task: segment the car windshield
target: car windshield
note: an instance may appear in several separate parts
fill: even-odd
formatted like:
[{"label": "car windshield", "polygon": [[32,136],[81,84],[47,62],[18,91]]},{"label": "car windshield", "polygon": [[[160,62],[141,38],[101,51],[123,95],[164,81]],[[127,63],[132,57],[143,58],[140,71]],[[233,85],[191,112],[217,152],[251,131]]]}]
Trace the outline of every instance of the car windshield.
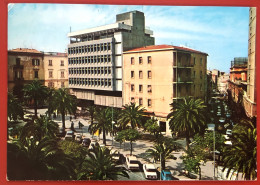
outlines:
[{"label": "car windshield", "polygon": [[131,160],[130,163],[131,164],[139,164],[139,162],[135,160]]},{"label": "car windshield", "polygon": [[147,172],[156,172],[156,169],[147,169]]}]

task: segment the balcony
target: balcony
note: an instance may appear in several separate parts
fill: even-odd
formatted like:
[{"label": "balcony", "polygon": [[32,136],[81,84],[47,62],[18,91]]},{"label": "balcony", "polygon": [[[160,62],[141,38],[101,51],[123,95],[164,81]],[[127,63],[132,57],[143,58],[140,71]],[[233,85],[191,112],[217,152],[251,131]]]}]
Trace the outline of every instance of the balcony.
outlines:
[{"label": "balcony", "polygon": [[24,66],[22,65],[13,65],[13,70],[21,69],[22,71],[24,68]]},{"label": "balcony", "polygon": [[173,84],[178,84],[176,83],[181,84],[192,84],[193,82],[192,78],[190,77],[181,77],[183,78],[178,77],[176,81],[176,77],[174,77],[173,80]]}]

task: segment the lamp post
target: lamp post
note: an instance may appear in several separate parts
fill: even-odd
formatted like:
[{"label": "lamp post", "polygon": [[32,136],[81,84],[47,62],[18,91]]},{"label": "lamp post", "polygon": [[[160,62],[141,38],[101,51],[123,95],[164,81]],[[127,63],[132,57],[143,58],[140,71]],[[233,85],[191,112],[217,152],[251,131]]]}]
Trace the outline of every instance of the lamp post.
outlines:
[{"label": "lamp post", "polygon": [[111,121],[112,125],[112,148],[113,146],[113,126],[115,122],[114,123],[113,116],[113,109],[114,103],[112,106],[112,123]]},{"label": "lamp post", "polygon": [[213,162],[214,160],[213,165],[214,165],[213,170],[213,180],[215,180],[215,124],[208,124],[208,130],[212,130],[213,132]]}]

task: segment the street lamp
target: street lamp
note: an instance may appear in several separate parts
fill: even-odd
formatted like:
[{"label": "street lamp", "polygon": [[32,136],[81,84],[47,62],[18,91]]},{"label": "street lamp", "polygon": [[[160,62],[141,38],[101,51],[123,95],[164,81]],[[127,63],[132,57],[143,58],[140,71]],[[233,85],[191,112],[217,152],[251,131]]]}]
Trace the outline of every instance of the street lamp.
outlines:
[{"label": "street lamp", "polygon": [[112,148],[113,146],[113,126],[115,122],[114,123],[113,116],[113,109],[114,103],[112,106],[112,123],[111,121],[112,125]]},{"label": "street lamp", "polygon": [[213,170],[214,168],[213,176],[213,180],[215,180],[215,124],[208,124],[208,130],[212,130],[213,132],[213,157],[214,165]]}]

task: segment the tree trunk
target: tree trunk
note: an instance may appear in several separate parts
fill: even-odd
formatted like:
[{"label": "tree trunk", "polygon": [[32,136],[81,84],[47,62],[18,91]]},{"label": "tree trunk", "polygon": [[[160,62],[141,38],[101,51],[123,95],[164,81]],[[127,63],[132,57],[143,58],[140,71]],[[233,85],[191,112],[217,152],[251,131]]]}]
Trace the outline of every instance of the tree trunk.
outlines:
[{"label": "tree trunk", "polygon": [[62,115],[62,126],[65,130],[65,113],[61,113]]},{"label": "tree trunk", "polygon": [[189,148],[190,141],[189,136],[190,135],[186,134],[186,150],[190,149]]},{"label": "tree trunk", "polygon": [[[201,168],[199,166],[199,180],[201,180]],[[213,180],[215,180],[214,178]]]},{"label": "tree trunk", "polygon": [[103,128],[103,144],[106,145],[106,135],[104,125]]},{"label": "tree trunk", "polygon": [[35,119],[37,116],[37,102],[38,101],[34,100],[34,111]]},{"label": "tree trunk", "polygon": [[130,155],[132,155],[132,141],[130,141],[130,147],[131,145],[130,150]]},{"label": "tree trunk", "polygon": [[165,168],[165,159],[162,158],[161,161],[162,169],[160,170],[164,170]]}]

